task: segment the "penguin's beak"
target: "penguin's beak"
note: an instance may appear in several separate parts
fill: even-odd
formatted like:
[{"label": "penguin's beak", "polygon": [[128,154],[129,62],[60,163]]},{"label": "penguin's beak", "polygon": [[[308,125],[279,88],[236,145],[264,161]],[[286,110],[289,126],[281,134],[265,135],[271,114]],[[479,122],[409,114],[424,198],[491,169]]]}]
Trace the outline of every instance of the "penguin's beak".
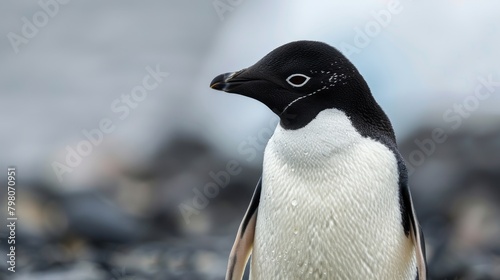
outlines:
[{"label": "penguin's beak", "polygon": [[245,77],[244,73],[246,69],[243,70],[221,74],[215,77],[210,84],[211,89],[219,90],[227,92],[232,92],[239,86],[243,84],[247,83],[251,81],[258,80],[249,77]]},{"label": "penguin's beak", "polygon": [[213,89],[248,97],[259,101],[275,112],[279,113],[283,112],[285,106],[297,98],[297,95],[290,94],[286,89],[273,81],[271,75],[266,75],[265,69],[254,65],[239,71],[222,74],[217,76],[211,81],[210,86]]}]

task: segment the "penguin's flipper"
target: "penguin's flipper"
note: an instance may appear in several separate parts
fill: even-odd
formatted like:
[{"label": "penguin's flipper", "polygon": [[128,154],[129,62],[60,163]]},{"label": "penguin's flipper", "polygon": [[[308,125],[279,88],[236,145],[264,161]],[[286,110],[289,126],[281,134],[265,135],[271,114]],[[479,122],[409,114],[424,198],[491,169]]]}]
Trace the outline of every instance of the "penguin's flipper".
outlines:
[{"label": "penguin's flipper", "polygon": [[246,213],[241,223],[234,243],[229,258],[225,280],[241,280],[243,276],[246,265],[253,248],[254,237],[258,206],[260,201],[261,189],[261,178],[257,184],[257,185]]},{"label": "penguin's flipper", "polygon": [[404,187],[403,190],[403,195],[406,206],[408,216],[406,218],[408,219],[410,228],[410,234],[415,247],[417,264],[418,280],[426,280],[427,278],[426,258],[425,253],[425,244],[423,235],[417,219],[416,213],[414,209],[410,191],[408,187]]}]

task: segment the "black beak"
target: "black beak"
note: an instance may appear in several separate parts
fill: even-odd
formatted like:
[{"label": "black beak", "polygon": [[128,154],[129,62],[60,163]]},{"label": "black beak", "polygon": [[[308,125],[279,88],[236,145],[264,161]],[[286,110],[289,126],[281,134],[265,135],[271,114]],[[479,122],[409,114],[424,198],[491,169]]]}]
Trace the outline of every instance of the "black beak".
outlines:
[{"label": "black beak", "polygon": [[245,69],[239,71],[222,74],[219,75],[214,78],[210,84],[211,89],[219,90],[227,92],[231,92],[237,88],[238,86],[247,82],[255,80],[256,79],[246,78],[241,74],[245,72]]}]

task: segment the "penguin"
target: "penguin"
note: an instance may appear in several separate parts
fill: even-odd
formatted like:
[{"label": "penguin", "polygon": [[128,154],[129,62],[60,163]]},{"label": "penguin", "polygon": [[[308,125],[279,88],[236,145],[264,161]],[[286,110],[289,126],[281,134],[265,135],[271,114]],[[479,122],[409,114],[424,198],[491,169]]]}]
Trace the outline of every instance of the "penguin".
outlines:
[{"label": "penguin", "polygon": [[263,171],[248,208],[238,230],[230,255],[225,280],[241,279],[251,254],[250,280],[271,279],[415,279],[424,280],[427,276],[424,240],[412,202],[405,163],[397,148],[395,136],[391,123],[372,95],[367,83],[352,63],[337,49],[325,43],[313,41],[295,41],[276,48],[252,66],[239,71],[217,75],[210,84],[211,89],[242,95],[258,100],[279,116],[280,120],[264,151]]}]

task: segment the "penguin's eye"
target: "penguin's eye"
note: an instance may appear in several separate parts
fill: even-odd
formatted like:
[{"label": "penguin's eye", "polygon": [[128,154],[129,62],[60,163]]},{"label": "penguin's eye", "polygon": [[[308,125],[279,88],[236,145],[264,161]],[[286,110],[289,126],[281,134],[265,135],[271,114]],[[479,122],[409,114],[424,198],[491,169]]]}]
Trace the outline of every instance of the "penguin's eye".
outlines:
[{"label": "penguin's eye", "polygon": [[307,76],[302,74],[291,74],[286,80],[291,86],[296,87],[300,87],[304,86],[309,80],[311,78]]}]

